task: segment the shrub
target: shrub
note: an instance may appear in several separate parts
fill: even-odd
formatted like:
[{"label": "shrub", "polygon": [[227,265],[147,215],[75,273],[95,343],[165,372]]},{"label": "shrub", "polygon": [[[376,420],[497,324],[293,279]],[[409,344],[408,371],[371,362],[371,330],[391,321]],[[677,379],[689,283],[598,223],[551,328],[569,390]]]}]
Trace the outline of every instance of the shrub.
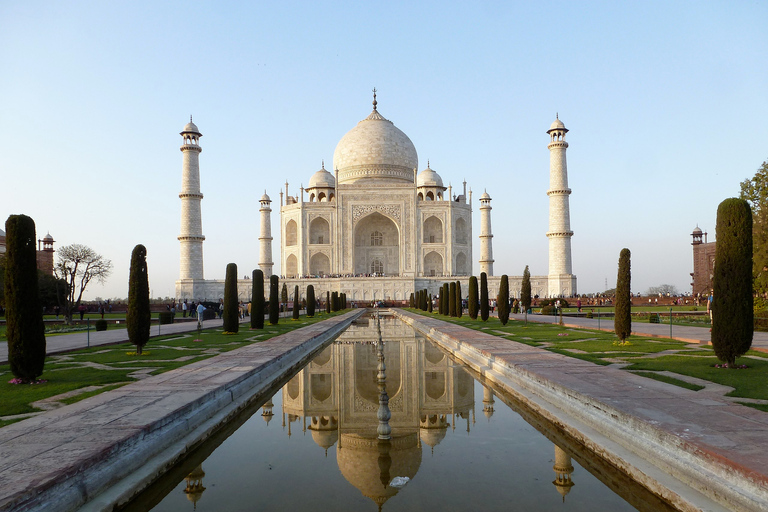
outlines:
[{"label": "shrub", "polygon": [[35,244],[36,237],[34,220],[24,215],[10,215],[6,222],[5,284],[4,289],[6,312],[6,336],[8,343],[8,358],[13,375],[24,382],[33,382],[42,374],[46,352],[46,344],[41,304],[39,298],[38,279]]},{"label": "shrub", "polygon": [[629,249],[625,248],[620,252],[615,300],[615,308],[614,329],[616,334],[623,343],[631,333],[631,290],[630,286],[631,278],[631,273],[630,262],[631,254]]},{"label": "shrub", "polygon": [[239,331],[239,309],[237,285],[237,267],[235,263],[229,263],[226,268],[225,280],[224,297],[223,328],[225,332],[236,333]]},{"label": "shrub", "polygon": [[217,316],[216,310],[212,307],[207,307],[203,312],[203,319],[204,321],[217,319],[216,318],[216,314]]},{"label": "shrub", "polygon": [[163,325],[172,324],[174,323],[174,313],[166,311],[164,312],[160,312],[159,315],[159,324]]},{"label": "shrub", "polygon": [[658,324],[660,323],[660,318],[659,314],[655,313],[656,314],[651,314],[649,318],[649,323],[653,323]]},{"label": "shrub", "polygon": [[272,326],[278,324],[279,316],[279,280],[277,275],[272,275],[270,278],[269,310],[269,322]]},{"label": "shrub", "polygon": [[146,258],[146,248],[140,244],[135,246],[132,253],[129,280],[129,288],[128,307],[126,315],[126,324],[129,341],[136,346],[136,353],[140,355],[144,346],[150,338],[150,330],[151,318],[148,273]]},{"label": "shrub", "polygon": [[106,331],[108,326],[107,325],[107,321],[103,319],[97,319],[95,323],[95,330],[98,331]]},{"label": "shrub", "polygon": [[555,306],[551,305],[546,305],[541,308],[541,314],[544,315],[556,316],[557,312]]},{"label": "shrub", "polygon": [[482,272],[480,282],[480,315],[482,321],[487,321],[489,317],[489,301],[487,279],[487,274],[484,272]]},{"label": "shrub", "polygon": [[314,317],[315,313],[316,306],[316,302],[314,290],[314,286],[310,284],[307,288],[306,295],[307,293],[307,306],[306,313],[307,317]]},{"label": "shrub", "polygon": [[712,327],[711,342],[716,356],[730,367],[734,366],[736,358],[746,353],[750,348],[754,332],[752,265],[753,249],[752,236],[753,221],[750,206],[746,200],[734,198],[724,200],[718,207],[716,224],[717,240],[713,280]]},{"label": "shrub", "polygon": [[590,309],[590,311],[587,311],[586,316],[586,318],[590,318],[589,319],[593,318],[593,313]]},{"label": "shrub", "polygon": [[252,295],[251,322],[251,329],[263,329],[264,325],[264,310],[265,306],[264,287],[264,275],[262,270],[258,269],[252,271],[252,282],[253,280]]}]

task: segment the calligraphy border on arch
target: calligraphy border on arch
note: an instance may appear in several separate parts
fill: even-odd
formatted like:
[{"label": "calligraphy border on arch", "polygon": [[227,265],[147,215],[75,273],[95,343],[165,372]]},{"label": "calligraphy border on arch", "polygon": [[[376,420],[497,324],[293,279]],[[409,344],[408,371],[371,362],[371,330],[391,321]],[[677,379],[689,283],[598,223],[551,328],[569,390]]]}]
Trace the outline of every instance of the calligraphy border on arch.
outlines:
[{"label": "calligraphy border on arch", "polygon": [[354,205],[352,208],[352,219],[354,224],[362,217],[374,212],[383,213],[395,219],[398,223],[401,222],[401,209],[399,205]]}]

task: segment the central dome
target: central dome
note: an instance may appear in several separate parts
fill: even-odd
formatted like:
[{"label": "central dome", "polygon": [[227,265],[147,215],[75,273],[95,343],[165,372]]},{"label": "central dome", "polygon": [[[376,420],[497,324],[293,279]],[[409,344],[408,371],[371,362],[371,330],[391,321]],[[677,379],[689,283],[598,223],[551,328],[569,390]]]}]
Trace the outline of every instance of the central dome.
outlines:
[{"label": "central dome", "polygon": [[338,169],[339,184],[348,184],[367,179],[404,181],[414,183],[414,171],[418,166],[418,159],[415,147],[407,135],[378,113],[375,104],[373,112],[342,137],[335,150],[333,159],[334,169]]}]

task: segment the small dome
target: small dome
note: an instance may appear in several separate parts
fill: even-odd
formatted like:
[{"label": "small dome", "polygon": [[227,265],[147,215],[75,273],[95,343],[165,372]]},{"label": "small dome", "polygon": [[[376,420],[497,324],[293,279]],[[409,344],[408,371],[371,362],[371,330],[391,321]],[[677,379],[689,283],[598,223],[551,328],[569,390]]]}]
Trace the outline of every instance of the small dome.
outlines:
[{"label": "small dome", "polygon": [[333,175],[325,169],[323,163],[323,166],[320,170],[313,174],[309,182],[308,189],[319,188],[335,188],[335,179]]},{"label": "small dome", "polygon": [[697,226],[693,231],[692,235],[699,235],[703,234],[703,231]]},{"label": "small dome", "polygon": [[420,172],[417,177],[417,187],[439,187],[444,188],[442,180],[440,176],[435,171],[430,168],[428,163],[427,168]]},{"label": "small dome", "polygon": [[558,119],[560,118],[556,118],[556,120],[551,124],[550,129],[550,130],[561,129],[559,130],[565,129],[565,126],[563,122]]},{"label": "small dome", "polygon": [[266,191],[261,197],[260,201],[266,201],[271,202],[271,200],[267,194],[266,195]]},{"label": "small dome", "polygon": [[491,198],[489,194],[485,191],[480,198],[480,200],[491,200]]},{"label": "small dome", "polygon": [[198,127],[192,122],[192,119],[190,115],[190,122],[185,125],[181,133],[183,134],[186,133],[193,133],[198,135],[202,135],[199,131]]},{"label": "small dome", "polygon": [[52,237],[49,232],[43,239],[45,241],[54,241],[53,237]]}]

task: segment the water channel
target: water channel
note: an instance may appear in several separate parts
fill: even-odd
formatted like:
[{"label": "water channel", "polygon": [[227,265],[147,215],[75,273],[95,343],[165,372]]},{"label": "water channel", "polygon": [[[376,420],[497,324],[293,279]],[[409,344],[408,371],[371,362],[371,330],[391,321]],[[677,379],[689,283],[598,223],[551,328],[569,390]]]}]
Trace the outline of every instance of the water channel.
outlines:
[{"label": "water channel", "polygon": [[332,509],[337,510],[477,510],[573,511],[672,510],[667,505],[546,424],[510,396],[500,396],[429,341],[398,320],[382,316],[378,331],[376,319],[363,316],[281,387],[265,402],[254,405],[126,507],[125,511],[152,510],[156,512]]}]

